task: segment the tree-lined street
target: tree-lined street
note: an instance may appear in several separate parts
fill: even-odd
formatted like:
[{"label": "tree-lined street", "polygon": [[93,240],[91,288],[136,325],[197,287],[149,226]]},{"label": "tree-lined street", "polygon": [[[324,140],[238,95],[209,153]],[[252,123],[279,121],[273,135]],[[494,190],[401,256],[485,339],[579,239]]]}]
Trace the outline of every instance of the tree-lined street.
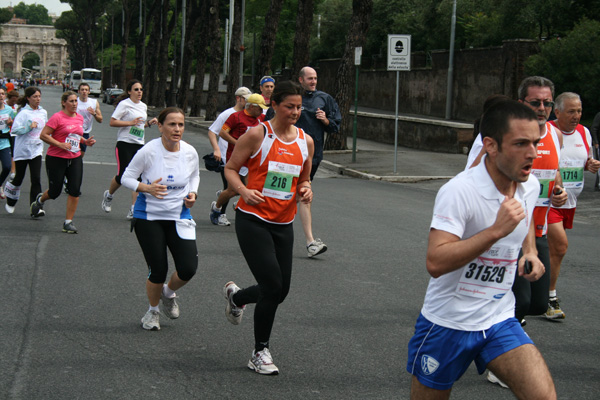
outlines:
[{"label": "tree-lined street", "polygon": [[[290,295],[278,311],[271,343],[273,356],[281,372],[277,377],[259,376],[245,368],[252,348],[253,307],[248,307],[241,326],[233,326],[225,319],[222,285],[231,279],[242,287],[254,283],[238,247],[234,227],[216,227],[209,222],[209,206],[221,184],[218,174],[202,170],[198,200],[191,212],[197,223],[199,267],[196,277],[180,293],[181,318],[172,321],[161,315],[161,331],[144,331],[139,324],[147,306],[144,284],[147,272],[142,253],[125,217],[130,198],[124,188],[116,194],[110,215],[100,208],[101,197],[117,167],[114,163],[115,129],[107,126],[113,107],[102,104],[105,123],[93,126],[97,144],[85,154],[83,189],[75,220],[80,234],[61,234],[66,195],[46,204],[46,217],[32,221],[28,214],[28,177],[13,216],[0,211],[0,247],[4,305],[0,310],[2,337],[0,344],[0,399],[121,399],[126,398],[221,399],[225,398],[304,399],[408,399],[410,376],[405,370],[407,345],[420,309],[428,279],[424,264],[428,230],[435,194],[444,181],[402,184],[346,178],[322,169],[313,184],[315,195],[313,210],[315,235],[327,242],[330,250],[315,259],[306,258],[301,223],[295,223],[294,273]],[[592,191],[593,179],[588,175],[560,279],[561,303],[568,317],[562,322],[550,322],[541,317],[528,317],[526,330],[543,353],[555,380],[559,399],[597,399],[600,389],[596,282],[600,279],[596,251],[598,215],[597,194]],[[471,367],[453,389],[453,399],[511,399],[512,393],[488,382]],[[196,147],[200,157],[210,151],[206,131],[188,126],[183,139]],[[42,87],[42,104],[51,116],[60,106],[60,88]],[[437,167],[435,155],[423,152],[433,169]],[[148,131],[149,139],[158,136],[154,127]],[[47,188],[45,175],[41,186]]]}]

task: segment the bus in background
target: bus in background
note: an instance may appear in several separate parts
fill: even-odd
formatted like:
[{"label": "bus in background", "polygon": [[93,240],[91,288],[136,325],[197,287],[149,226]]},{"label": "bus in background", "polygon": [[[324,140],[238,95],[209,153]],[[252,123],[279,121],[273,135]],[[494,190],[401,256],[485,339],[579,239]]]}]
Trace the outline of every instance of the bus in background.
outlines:
[{"label": "bus in background", "polygon": [[90,88],[90,95],[94,95],[95,97],[99,97],[101,93],[102,79],[102,72],[99,70],[91,68],[85,68],[81,70],[81,83],[87,83]]},{"label": "bus in background", "polygon": [[78,90],[79,85],[81,82],[81,71],[72,71],[70,75],[69,84],[69,90],[76,91]]}]

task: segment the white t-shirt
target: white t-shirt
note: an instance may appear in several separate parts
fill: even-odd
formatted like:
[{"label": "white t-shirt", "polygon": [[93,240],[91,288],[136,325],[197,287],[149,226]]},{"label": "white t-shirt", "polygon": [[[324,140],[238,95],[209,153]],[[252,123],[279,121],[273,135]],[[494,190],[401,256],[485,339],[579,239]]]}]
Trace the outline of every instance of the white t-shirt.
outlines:
[{"label": "white t-shirt", "polygon": [[147,116],[147,108],[146,104],[140,101],[139,103],[135,103],[129,98],[120,101],[111,117],[122,121],[132,121],[139,117],[143,117],[143,122],[135,126],[127,126],[118,128],[118,136],[117,141],[119,141],[136,144],[144,145],[145,142],[144,137],[144,127]]},{"label": "white t-shirt", "polygon": [[138,151],[126,169],[121,180],[123,185],[131,190],[136,191],[139,183],[136,179],[141,175],[142,182],[149,184],[162,177],[161,184],[167,185],[168,194],[161,200],[148,193],[139,193],[134,208],[134,217],[149,220],[170,220],[191,219],[190,210],[184,206],[184,198],[191,192],[197,192],[200,180],[198,155],[195,149],[184,141],[180,141],[180,150],[176,152],[170,152],[165,149],[160,138],[152,140]]},{"label": "white t-shirt", "polygon": [[465,167],[465,171],[471,168],[471,166],[481,151],[483,147],[482,136],[480,132],[475,139],[468,155],[468,159]]},{"label": "white t-shirt", "polygon": [[222,162],[226,164],[226,155],[228,144],[229,143],[219,136],[223,125],[231,114],[235,113],[236,111],[233,106],[231,108],[224,110],[217,118],[209,128],[209,130],[216,134],[218,138],[218,145],[221,152]]},{"label": "white t-shirt", "polygon": [[78,113],[84,117],[83,129],[84,133],[90,133],[92,129],[94,120],[94,116],[88,111],[88,106],[95,110],[97,106],[97,100],[89,97],[86,102],[82,102],[80,98],[77,99],[78,103],[77,109],[77,113]]},{"label": "white t-shirt", "polygon": [[560,152],[560,159],[559,164],[563,182],[563,186],[566,190],[568,195],[567,202],[561,207],[551,207],[555,208],[566,209],[575,208],[577,203],[577,198],[582,192],[584,185],[584,169],[588,159],[593,155],[591,135],[589,131],[586,127],[580,126],[583,128],[589,149],[587,149],[580,132],[577,129],[570,133],[562,132],[563,140],[563,146]]},{"label": "white t-shirt", "polygon": [[[47,111],[40,106],[34,111],[28,104],[26,106],[20,109],[14,120],[11,130],[11,136],[15,136],[14,152],[13,157],[14,161],[25,160],[29,160],[35,158],[43,154],[43,143],[40,138],[40,134],[48,119],[47,115]],[[32,122],[37,122],[37,127],[33,129],[30,128]]]},{"label": "white t-shirt", "polygon": [[[452,329],[471,331],[485,330],[496,324],[514,316],[515,299],[511,289],[517,272],[517,259],[522,243],[528,232],[539,189],[539,181],[531,174],[527,181],[518,185],[514,196],[526,211],[526,218],[522,220],[512,233],[496,242],[489,250],[459,269],[430,280],[421,312],[430,322]],[[475,167],[459,174],[440,189],[436,198],[431,228],[446,231],[464,240],[493,225],[502,202],[505,196],[498,191],[487,170],[484,156],[481,163]]]}]

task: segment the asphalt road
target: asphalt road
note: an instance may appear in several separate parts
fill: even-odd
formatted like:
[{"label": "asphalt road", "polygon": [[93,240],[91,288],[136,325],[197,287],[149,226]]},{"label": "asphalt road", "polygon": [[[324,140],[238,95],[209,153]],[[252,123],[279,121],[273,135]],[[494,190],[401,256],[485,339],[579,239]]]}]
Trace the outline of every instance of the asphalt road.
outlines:
[{"label": "asphalt road", "polygon": [[[202,171],[198,202],[192,211],[197,223],[199,271],[192,281],[178,292],[182,317],[172,321],[161,315],[161,331],[148,333],[139,324],[148,306],[144,286],[147,272],[142,253],[125,217],[131,196],[124,188],[116,194],[110,215],[100,209],[102,194],[117,169],[113,159],[116,130],[107,126],[113,107],[102,105],[105,122],[94,127],[97,143],[85,157],[83,192],[74,221],[80,232],[76,236],[61,233],[67,196],[46,203],[46,218],[29,220],[27,200],[20,201],[13,216],[0,209],[0,244],[3,306],[0,310],[0,398],[5,399],[314,399],[408,399],[410,376],[406,371],[406,349],[429,280],[424,265],[427,234],[435,193],[444,181],[402,184],[354,179],[319,170],[314,186],[315,198],[313,212],[315,234],[328,244],[330,250],[315,259],[307,259],[300,222],[295,225],[294,275],[290,294],[278,311],[271,341],[272,353],[281,373],[274,377],[256,375],[245,367],[253,345],[253,306],[248,307],[241,326],[233,326],[225,319],[221,288],[230,279],[242,286],[254,284],[237,244],[234,227],[215,227],[208,221],[209,206],[221,184],[217,173]],[[574,230],[569,234],[571,242],[559,282],[559,295],[568,319],[552,323],[540,317],[529,317],[526,329],[543,354],[554,377],[560,399],[596,399],[600,397],[598,291],[597,222],[597,195],[590,191],[577,216]],[[511,392],[487,382],[472,366],[454,388],[452,399],[513,399]],[[204,131],[188,128],[183,138],[196,147],[200,156],[210,151]],[[42,104],[51,114],[59,109],[59,89],[44,88]],[[28,179],[22,189],[22,199],[28,199]],[[153,127],[148,136],[157,137],[157,130]]]}]

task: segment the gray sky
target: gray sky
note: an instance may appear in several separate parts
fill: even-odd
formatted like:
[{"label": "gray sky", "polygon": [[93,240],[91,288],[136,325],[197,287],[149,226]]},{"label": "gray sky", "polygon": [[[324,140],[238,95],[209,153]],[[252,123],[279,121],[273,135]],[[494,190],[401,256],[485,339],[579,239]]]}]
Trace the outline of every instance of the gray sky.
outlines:
[{"label": "gray sky", "polygon": [[41,4],[45,6],[50,12],[60,16],[62,12],[70,10],[72,8],[66,3],[61,3],[60,0],[0,0],[0,7],[6,7],[10,5],[15,6],[21,2],[23,2],[26,4]]}]

